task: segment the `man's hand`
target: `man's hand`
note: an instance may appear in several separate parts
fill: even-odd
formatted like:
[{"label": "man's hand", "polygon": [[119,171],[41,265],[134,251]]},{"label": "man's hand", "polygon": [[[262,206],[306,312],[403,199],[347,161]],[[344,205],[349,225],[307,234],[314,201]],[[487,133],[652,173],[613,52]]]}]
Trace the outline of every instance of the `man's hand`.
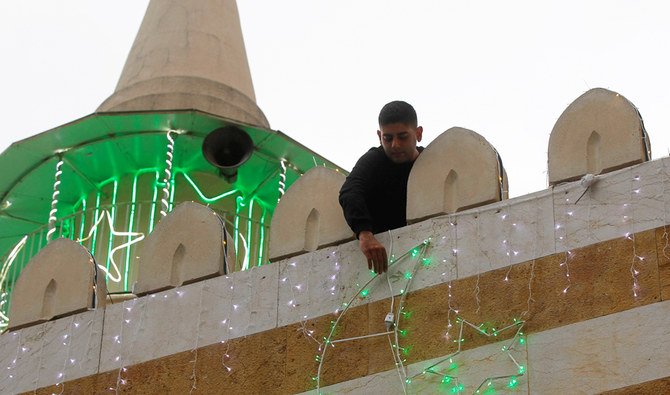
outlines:
[{"label": "man's hand", "polygon": [[378,241],[370,231],[361,231],[359,234],[359,244],[361,250],[367,259],[369,269],[372,270],[374,269],[375,273],[380,274],[387,271],[388,264],[387,263],[387,253],[384,246]]}]

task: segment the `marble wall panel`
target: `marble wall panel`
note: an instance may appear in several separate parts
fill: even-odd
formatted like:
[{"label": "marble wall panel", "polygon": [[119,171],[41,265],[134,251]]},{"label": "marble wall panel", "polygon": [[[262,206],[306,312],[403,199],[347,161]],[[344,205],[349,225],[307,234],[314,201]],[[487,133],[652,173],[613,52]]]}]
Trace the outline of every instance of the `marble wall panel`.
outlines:
[{"label": "marble wall panel", "polygon": [[[373,300],[382,299],[389,296],[388,289],[374,290],[376,284],[380,282],[381,277],[375,279],[373,273],[368,270],[366,261],[359,249],[357,240],[339,246],[326,248],[274,263],[279,267],[278,312],[278,326],[287,325],[323,315],[341,311],[347,304],[352,303],[357,305]],[[356,295],[369,283],[368,299]],[[382,243],[387,244],[389,239],[383,235],[378,238]]]},{"label": "marble wall panel", "polygon": [[233,319],[234,308],[232,302],[235,289],[234,284],[234,280],[231,275],[227,275],[208,280],[203,283],[203,296],[200,329],[200,337],[199,342],[201,346],[229,340],[231,337],[231,330],[240,324]]},{"label": "marble wall panel", "polygon": [[531,380],[531,390],[535,389],[547,393],[596,393],[657,379],[667,376],[670,363],[670,354],[665,346],[670,342],[670,302],[665,301],[553,329],[528,336],[528,347],[529,373]]},{"label": "marble wall panel", "polygon": [[32,390],[50,385],[80,378],[97,372],[104,310],[100,309],[76,314],[59,320],[51,321],[14,332],[3,334],[0,358],[0,366],[3,370],[0,380],[0,393],[14,393]]},{"label": "marble wall panel", "polygon": [[520,198],[503,201],[478,209],[466,211],[456,216],[457,232],[458,278],[462,278],[533,259],[537,257],[552,254],[555,250],[553,226],[553,218],[548,214],[552,213],[553,201],[550,191],[543,191]]},{"label": "marble wall panel", "polygon": [[100,366],[101,372],[120,368],[194,348],[197,341],[200,302],[202,295],[202,282],[160,292],[111,306],[107,309]]},{"label": "marble wall panel", "polygon": [[[322,250],[319,251],[305,254],[274,263],[279,268],[278,279],[278,326],[288,325],[297,322],[302,321],[307,317],[318,316],[311,310],[317,310],[318,306],[311,306],[310,299],[309,279],[311,271],[323,272],[324,276],[331,265],[324,265],[320,268],[313,268],[313,256]],[[325,290],[313,291],[315,297],[326,294]]]},{"label": "marble wall panel", "polygon": [[564,184],[554,188],[554,204],[555,232],[557,251],[564,251],[624,236],[628,234],[662,226],[667,222],[664,213],[668,198],[664,193],[666,175],[664,171],[663,161],[656,160],[627,168],[600,176],[596,180],[587,190],[578,181]]}]

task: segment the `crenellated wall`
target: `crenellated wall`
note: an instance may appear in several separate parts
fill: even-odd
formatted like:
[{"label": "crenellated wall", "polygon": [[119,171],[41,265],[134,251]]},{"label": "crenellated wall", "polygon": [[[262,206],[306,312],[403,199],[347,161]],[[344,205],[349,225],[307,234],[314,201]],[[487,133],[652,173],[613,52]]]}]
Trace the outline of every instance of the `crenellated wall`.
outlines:
[{"label": "crenellated wall", "polygon": [[[577,180],[540,192],[426,220],[380,235],[380,239],[396,257],[387,277],[371,275],[355,241],[332,246],[226,276],[217,277],[0,335],[0,392],[88,393],[118,390],[129,392],[272,393],[299,393],[320,387],[325,393],[404,393],[428,393],[461,389],[470,394],[481,384],[500,393],[600,393],[617,389],[617,393],[662,392],[668,389],[670,308],[670,251],[667,226],[670,222],[670,159],[664,158],[600,175],[587,189]],[[385,318],[393,303],[398,326],[386,336]],[[403,367],[398,371],[394,355],[401,358]]]},{"label": "crenellated wall", "polygon": [[[310,169],[280,200],[273,220],[269,256],[275,263],[221,276],[235,252],[228,248],[226,231],[215,212],[193,203],[183,203],[159,223],[138,258],[143,262],[135,292],[146,295],[80,313],[92,307],[91,278],[84,278],[56,297],[43,288],[17,287],[22,294],[12,306],[21,326],[34,325],[0,336],[0,366],[8,374],[0,379],[0,392],[57,391],[73,393],[118,390],[134,392],[261,392],[296,393],[314,389],[340,393],[508,392],[593,393],[612,390],[655,391],[667,385],[668,351],[652,345],[670,341],[667,329],[670,291],[669,201],[665,193],[670,184],[670,159],[648,162],[648,138],[637,110],[620,94],[597,88],[577,98],[558,120],[551,137],[548,157],[551,189],[506,201],[507,178],[497,151],[477,133],[461,128],[450,128],[429,145],[417,161],[408,181],[408,218],[415,224],[378,235],[393,258],[387,276],[370,273],[356,242],[344,242],[351,236],[335,198],[345,177],[327,168]],[[45,308],[66,300],[65,294],[82,300],[75,307],[44,315]],[[28,284],[59,276],[28,269],[21,283]],[[28,268],[58,257],[59,248],[47,248]],[[58,272],[64,263],[57,259],[49,266]],[[35,311],[30,300],[43,300]],[[39,323],[56,315],[63,318]]]}]

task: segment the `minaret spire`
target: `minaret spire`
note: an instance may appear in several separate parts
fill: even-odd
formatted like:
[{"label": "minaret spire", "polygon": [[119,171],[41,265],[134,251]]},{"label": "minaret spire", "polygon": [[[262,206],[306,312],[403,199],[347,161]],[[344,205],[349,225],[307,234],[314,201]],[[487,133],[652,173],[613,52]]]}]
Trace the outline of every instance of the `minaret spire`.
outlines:
[{"label": "minaret spire", "polygon": [[269,127],[268,121],[256,103],[237,7],[235,0],[151,0],[129,55],[114,93],[99,106],[98,112],[109,112],[195,109],[258,126]]}]

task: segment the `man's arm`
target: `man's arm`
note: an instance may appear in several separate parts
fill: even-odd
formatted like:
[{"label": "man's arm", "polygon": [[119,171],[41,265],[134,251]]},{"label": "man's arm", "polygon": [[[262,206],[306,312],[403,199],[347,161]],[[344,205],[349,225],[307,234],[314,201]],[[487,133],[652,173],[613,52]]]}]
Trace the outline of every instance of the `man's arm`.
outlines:
[{"label": "man's arm", "polygon": [[372,232],[368,231],[361,231],[358,236],[360,249],[367,259],[369,270],[373,270],[377,273],[380,274],[387,271],[387,253],[384,246],[375,238]]},{"label": "man's arm", "polygon": [[373,219],[369,211],[365,198],[375,176],[375,152],[371,150],[360,158],[347,178],[340,191],[339,199],[346,221],[359,240],[360,249],[367,258],[369,269],[379,273],[385,272],[387,268],[387,254],[385,248],[373,235]]}]

